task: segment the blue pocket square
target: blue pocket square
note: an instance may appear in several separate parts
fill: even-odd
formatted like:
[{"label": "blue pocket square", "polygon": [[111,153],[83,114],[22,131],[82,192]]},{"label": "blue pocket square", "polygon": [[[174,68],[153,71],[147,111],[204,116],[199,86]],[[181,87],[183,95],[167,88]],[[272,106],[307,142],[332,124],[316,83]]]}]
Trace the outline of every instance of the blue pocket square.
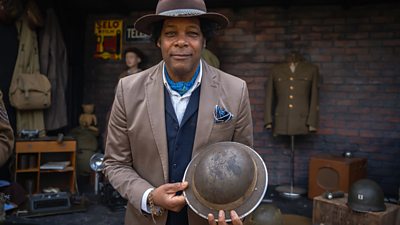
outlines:
[{"label": "blue pocket square", "polygon": [[230,121],[233,117],[233,114],[230,112],[224,109],[217,105],[216,104],[214,111],[214,119],[215,123],[219,123],[226,122]]}]

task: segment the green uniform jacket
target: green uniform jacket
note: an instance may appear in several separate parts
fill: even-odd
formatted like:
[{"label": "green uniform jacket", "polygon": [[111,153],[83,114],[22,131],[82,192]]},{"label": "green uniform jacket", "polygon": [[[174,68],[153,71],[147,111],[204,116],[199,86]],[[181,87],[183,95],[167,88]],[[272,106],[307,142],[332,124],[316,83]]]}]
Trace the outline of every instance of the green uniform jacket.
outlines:
[{"label": "green uniform jacket", "polygon": [[12,154],[14,144],[14,140],[13,131],[9,123],[8,116],[2,99],[3,99],[2,93],[0,90],[0,167],[4,165],[4,164]]},{"label": "green uniform jacket", "polygon": [[272,125],[274,135],[297,135],[306,134],[314,130],[318,127],[319,109],[319,97],[318,93],[319,79],[318,67],[306,62],[299,62],[294,72],[291,71],[288,63],[279,64],[272,69],[272,73],[267,83],[266,92],[264,122],[264,126]]}]

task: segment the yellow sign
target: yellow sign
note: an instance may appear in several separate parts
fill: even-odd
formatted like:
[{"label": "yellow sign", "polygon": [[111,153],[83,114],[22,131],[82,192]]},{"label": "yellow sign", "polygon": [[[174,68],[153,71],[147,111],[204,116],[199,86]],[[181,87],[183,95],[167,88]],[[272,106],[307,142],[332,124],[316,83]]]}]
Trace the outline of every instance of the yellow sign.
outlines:
[{"label": "yellow sign", "polygon": [[123,22],[124,20],[97,20],[95,23],[96,46],[96,51],[93,58],[110,59],[117,60],[121,59],[122,55],[121,49],[122,49]]}]

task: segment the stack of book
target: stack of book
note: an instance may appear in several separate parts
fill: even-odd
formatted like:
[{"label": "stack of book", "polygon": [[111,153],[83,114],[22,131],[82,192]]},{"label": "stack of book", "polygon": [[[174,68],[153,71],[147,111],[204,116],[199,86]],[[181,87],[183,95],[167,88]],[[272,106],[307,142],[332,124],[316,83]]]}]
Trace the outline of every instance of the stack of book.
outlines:
[{"label": "stack of book", "polygon": [[66,167],[70,165],[70,161],[61,161],[57,162],[48,162],[40,166],[40,169],[53,170],[62,170],[66,168]]}]

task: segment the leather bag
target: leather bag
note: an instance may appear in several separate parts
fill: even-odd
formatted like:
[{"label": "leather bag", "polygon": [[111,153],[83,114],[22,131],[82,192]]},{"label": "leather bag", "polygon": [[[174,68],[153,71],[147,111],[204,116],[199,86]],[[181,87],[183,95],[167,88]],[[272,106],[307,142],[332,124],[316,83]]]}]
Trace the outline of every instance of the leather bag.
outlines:
[{"label": "leather bag", "polygon": [[23,12],[23,6],[20,0],[0,0],[0,23],[4,23],[9,24],[13,23]]},{"label": "leather bag", "polygon": [[38,73],[34,73],[32,74],[20,74],[16,79],[16,81],[11,84],[10,89],[10,102],[12,106],[19,110],[33,110],[44,109],[50,107],[51,103],[51,85],[48,79],[45,75]]},{"label": "leather bag", "polygon": [[31,29],[35,30],[36,28],[45,26],[44,25],[44,20],[41,12],[35,0],[29,0],[26,6],[26,14],[28,19],[28,23]]}]

